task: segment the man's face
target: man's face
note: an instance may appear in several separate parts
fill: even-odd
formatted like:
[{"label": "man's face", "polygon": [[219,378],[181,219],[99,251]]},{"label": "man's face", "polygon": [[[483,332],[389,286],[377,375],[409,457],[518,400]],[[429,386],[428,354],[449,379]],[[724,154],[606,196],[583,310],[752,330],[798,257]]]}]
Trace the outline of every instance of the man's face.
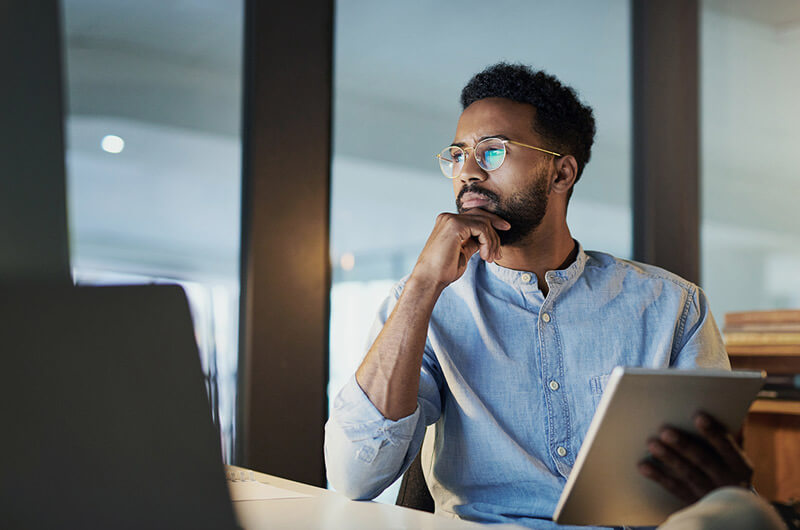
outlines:
[{"label": "man's face", "polygon": [[[490,172],[483,170],[475,160],[473,151],[469,149],[469,157],[460,175],[453,180],[457,208],[460,213],[472,208],[480,208],[496,214],[511,224],[510,231],[497,231],[502,245],[513,245],[535,230],[540,224],[546,212],[549,192],[549,176],[553,169],[552,156],[524,147],[506,144],[506,157],[500,168]],[[547,147],[531,127],[536,112],[533,106],[501,98],[489,98],[473,102],[462,114],[458,123],[454,143],[466,147],[473,147],[484,138],[498,137],[536,146]]]}]

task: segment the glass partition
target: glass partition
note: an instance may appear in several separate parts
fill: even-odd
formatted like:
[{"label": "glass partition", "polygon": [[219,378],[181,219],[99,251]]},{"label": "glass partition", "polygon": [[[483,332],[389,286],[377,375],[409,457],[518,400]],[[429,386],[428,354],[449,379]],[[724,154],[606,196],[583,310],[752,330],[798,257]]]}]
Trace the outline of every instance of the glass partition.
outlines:
[{"label": "glass partition", "polygon": [[192,2],[68,0],[62,1],[67,103],[66,127],[68,204],[72,269],[76,282],[88,284],[172,282],[183,286],[189,298],[212,406],[221,431],[223,456],[230,462],[234,438],[238,331],[240,209],[240,109],[243,18],[243,1],[213,0]]},{"label": "glass partition", "polygon": [[800,118],[800,106],[796,93],[800,75],[796,65],[800,59],[800,4],[789,2],[759,4],[716,0],[703,0],[701,13],[702,234],[702,284],[708,294],[714,311],[720,321],[725,312],[763,309],[800,307],[800,218],[796,200],[800,193],[800,176],[795,159],[800,133],[796,125]]}]

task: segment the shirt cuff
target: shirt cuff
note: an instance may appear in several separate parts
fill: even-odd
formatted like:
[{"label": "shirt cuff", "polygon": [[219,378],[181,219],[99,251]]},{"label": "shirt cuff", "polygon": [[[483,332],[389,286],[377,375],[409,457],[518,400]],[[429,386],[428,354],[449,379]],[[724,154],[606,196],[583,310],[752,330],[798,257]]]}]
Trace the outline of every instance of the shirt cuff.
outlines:
[{"label": "shirt cuff", "polygon": [[421,413],[418,405],[413,413],[396,421],[385,418],[369,399],[357,382],[354,374],[335,398],[332,416],[350,442],[357,442],[366,440],[385,441],[394,445],[405,445],[412,439]]}]

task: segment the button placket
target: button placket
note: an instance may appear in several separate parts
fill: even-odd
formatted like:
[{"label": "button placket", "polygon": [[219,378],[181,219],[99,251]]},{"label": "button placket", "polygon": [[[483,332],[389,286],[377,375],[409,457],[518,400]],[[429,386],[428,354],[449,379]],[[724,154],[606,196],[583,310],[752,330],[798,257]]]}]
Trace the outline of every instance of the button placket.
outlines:
[{"label": "button placket", "polygon": [[[543,304],[540,310],[538,327],[542,337],[542,347],[547,350],[547,354],[542,357],[542,367],[545,387],[547,407],[553,414],[554,420],[551,433],[548,435],[553,462],[559,473],[566,477],[570,471],[570,453],[567,448],[570,441],[570,423],[569,410],[566,406],[566,395],[561,391],[561,379],[563,375],[561,369],[563,352],[561,344],[557,336],[557,328],[553,312],[554,307],[552,303]],[[549,297],[557,294],[551,289]]]}]

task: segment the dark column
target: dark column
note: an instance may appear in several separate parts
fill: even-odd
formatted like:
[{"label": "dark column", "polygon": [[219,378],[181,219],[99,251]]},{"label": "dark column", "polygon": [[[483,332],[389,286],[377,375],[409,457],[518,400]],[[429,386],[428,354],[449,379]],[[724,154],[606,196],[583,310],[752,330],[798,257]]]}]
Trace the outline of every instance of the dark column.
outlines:
[{"label": "dark column", "polygon": [[64,157],[60,18],[56,0],[0,1],[0,132],[0,284],[24,280],[70,282],[70,273],[68,246]]},{"label": "dark column", "polygon": [[633,62],[633,133],[634,163],[633,167],[634,259],[663,267],[693,282],[699,282],[699,209],[700,201],[699,178],[699,76],[698,72],[699,12],[697,0],[632,0]]},{"label": "dark column", "polygon": [[329,288],[329,212],[331,121],[333,1],[266,2],[246,0],[243,161],[242,292],[238,459],[243,465],[272,474],[320,486],[325,484],[323,453],[323,423],[327,413]]}]

